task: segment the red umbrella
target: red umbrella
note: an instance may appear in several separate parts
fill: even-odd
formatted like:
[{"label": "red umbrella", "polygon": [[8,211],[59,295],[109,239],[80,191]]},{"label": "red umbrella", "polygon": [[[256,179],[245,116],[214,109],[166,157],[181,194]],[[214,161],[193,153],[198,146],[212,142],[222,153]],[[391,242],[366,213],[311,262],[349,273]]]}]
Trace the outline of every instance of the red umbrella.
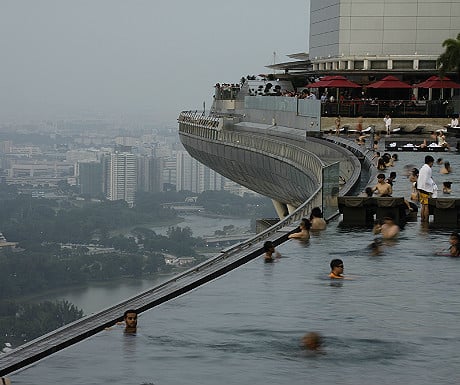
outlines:
[{"label": "red umbrella", "polygon": [[320,80],[313,83],[311,83],[305,86],[307,88],[313,88],[328,87],[324,85],[332,76],[328,75],[330,76],[325,76],[321,78],[320,79]]},{"label": "red umbrella", "polygon": [[413,87],[416,88],[428,88],[435,89],[456,88],[460,88],[460,84],[457,83],[453,81],[447,77],[432,76],[426,80],[425,81],[418,84],[414,84]]},{"label": "red umbrella", "polygon": [[366,87],[368,88],[385,89],[399,89],[408,88],[406,89],[412,88],[410,85],[400,80],[393,76],[389,75],[378,81],[370,84]]},{"label": "red umbrella", "polygon": [[343,76],[342,76],[336,75],[338,76],[330,76],[328,80],[323,81],[323,83],[322,87],[346,88],[361,88],[361,86],[349,80]]}]

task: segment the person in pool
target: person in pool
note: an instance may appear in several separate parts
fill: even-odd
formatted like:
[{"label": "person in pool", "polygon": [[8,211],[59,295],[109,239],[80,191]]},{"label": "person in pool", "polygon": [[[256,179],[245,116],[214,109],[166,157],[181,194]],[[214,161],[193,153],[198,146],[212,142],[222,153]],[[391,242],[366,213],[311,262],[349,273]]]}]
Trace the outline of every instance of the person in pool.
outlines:
[{"label": "person in pool", "polygon": [[264,257],[264,262],[266,263],[270,263],[274,262],[275,258],[279,258],[282,256],[275,249],[275,247],[272,241],[266,241],[263,247],[265,252]]},{"label": "person in pool", "polygon": [[389,216],[383,218],[383,222],[384,223],[378,224],[374,227],[374,234],[381,234],[383,239],[391,239],[397,237],[400,231],[400,227],[394,221],[393,217]]},{"label": "person in pool", "polygon": [[299,225],[300,231],[292,233],[288,235],[288,238],[292,239],[293,238],[306,241],[310,239],[310,232],[311,224],[310,220],[306,218],[302,218],[302,219]]},{"label": "person in pool", "polygon": [[312,351],[316,351],[320,350],[322,343],[322,338],[320,334],[316,332],[310,332],[303,336],[302,341],[302,345],[308,350]]},{"label": "person in pool", "polygon": [[382,254],[382,250],[381,245],[382,247],[382,242],[381,240],[376,238],[369,246],[370,251],[372,256],[378,256]]},{"label": "person in pool", "polygon": [[135,334],[137,330],[137,325],[138,313],[137,311],[133,309],[129,309],[124,312],[125,333],[130,333]]},{"label": "person in pool", "polygon": [[460,255],[460,235],[456,232],[452,232],[449,238],[449,241],[450,245],[449,250],[450,256],[455,257],[459,257]]},{"label": "person in pool", "polygon": [[322,230],[326,229],[327,225],[327,224],[323,217],[323,214],[320,207],[314,207],[311,212],[310,219],[309,218],[311,225],[311,230]]},{"label": "person in pool", "polygon": [[334,279],[344,279],[343,273],[344,269],[344,265],[342,260],[340,259],[333,259],[330,263],[331,271],[329,275],[329,278]]}]

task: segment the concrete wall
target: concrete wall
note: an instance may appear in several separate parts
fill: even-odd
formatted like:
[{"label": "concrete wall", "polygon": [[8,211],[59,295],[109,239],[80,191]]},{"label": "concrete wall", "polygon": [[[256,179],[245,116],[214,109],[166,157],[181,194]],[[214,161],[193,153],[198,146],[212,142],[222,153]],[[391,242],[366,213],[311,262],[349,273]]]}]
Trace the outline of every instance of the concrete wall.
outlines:
[{"label": "concrete wall", "polygon": [[441,43],[448,38],[455,38],[460,30],[460,2],[455,0],[311,0],[310,33],[310,58],[347,55],[405,55],[416,54],[439,55],[443,50]]}]

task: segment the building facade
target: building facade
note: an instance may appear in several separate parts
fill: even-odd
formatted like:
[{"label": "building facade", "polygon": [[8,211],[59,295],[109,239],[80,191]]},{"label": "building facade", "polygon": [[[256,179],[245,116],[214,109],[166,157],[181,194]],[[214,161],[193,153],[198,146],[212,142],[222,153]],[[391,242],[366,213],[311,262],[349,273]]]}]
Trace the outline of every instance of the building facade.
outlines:
[{"label": "building facade", "polygon": [[126,152],[116,152],[104,155],[102,161],[103,167],[104,193],[107,199],[112,201],[119,200],[125,200],[131,208],[134,204],[135,200],[135,195],[137,184],[137,162],[134,154]]},{"label": "building facade", "polygon": [[311,0],[309,56],[315,70],[430,70],[436,68],[436,59],[443,50],[442,42],[449,38],[455,38],[460,30],[460,0]]},{"label": "building facade", "polygon": [[176,191],[182,191],[184,190],[199,193],[209,190],[224,190],[225,178],[211,169],[191,157],[187,151],[178,151],[176,158]]},{"label": "building facade", "polygon": [[92,162],[78,162],[77,166],[78,184],[80,188],[80,193],[86,195],[93,198],[98,197],[102,194],[103,190],[102,167],[102,163],[94,161]]},{"label": "building facade", "polygon": [[147,192],[159,192],[163,191],[163,176],[164,162],[163,158],[157,158],[150,156],[145,155],[138,158],[137,173],[137,190]]}]

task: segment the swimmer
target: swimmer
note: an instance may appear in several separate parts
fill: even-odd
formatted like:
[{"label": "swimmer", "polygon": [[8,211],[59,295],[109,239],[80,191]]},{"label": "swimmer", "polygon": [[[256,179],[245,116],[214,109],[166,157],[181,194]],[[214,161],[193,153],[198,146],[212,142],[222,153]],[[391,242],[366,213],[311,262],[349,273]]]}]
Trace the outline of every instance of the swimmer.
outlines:
[{"label": "swimmer", "polygon": [[138,314],[136,310],[130,309],[124,312],[125,332],[126,333],[136,333],[137,329],[137,322]]},{"label": "swimmer", "polygon": [[382,252],[381,247],[382,243],[380,239],[376,239],[369,245],[369,249],[371,250],[371,255],[373,256],[377,256],[382,254]]},{"label": "swimmer", "polygon": [[311,223],[307,218],[303,218],[300,223],[299,227],[300,231],[292,233],[288,235],[288,238],[293,239],[293,238],[303,240],[309,240],[310,238],[310,233],[309,231],[311,227]]},{"label": "swimmer", "polygon": [[450,235],[449,240],[450,245],[449,250],[450,256],[455,257],[459,257],[460,255],[460,235],[456,232],[454,232]]},{"label": "swimmer", "polygon": [[385,180],[385,175],[383,174],[378,174],[377,176],[378,182],[372,191],[374,192],[377,191],[378,195],[382,197],[390,197],[392,194],[392,186],[388,183]]},{"label": "swimmer", "polygon": [[310,218],[311,226],[311,230],[322,230],[326,229],[327,225],[326,221],[324,220],[322,211],[321,211],[320,207],[314,207],[311,212]]},{"label": "swimmer", "polygon": [[397,174],[396,172],[392,171],[389,176],[389,177],[384,181],[389,184],[393,187],[393,182],[395,181]]},{"label": "swimmer", "polygon": [[444,194],[450,194],[452,191],[452,187],[451,189],[452,182],[450,181],[446,181],[444,182],[443,183],[443,188],[442,190]]},{"label": "swimmer", "polygon": [[322,343],[322,338],[320,334],[315,332],[310,332],[303,336],[302,341],[302,346],[311,351],[316,351],[320,350]]},{"label": "swimmer", "polygon": [[400,231],[400,227],[395,223],[393,218],[390,216],[388,216],[383,219],[383,223],[379,226],[374,227],[374,234],[378,234],[379,233],[381,234],[383,239],[391,239],[397,237]]},{"label": "swimmer", "polygon": [[364,197],[372,197],[373,195],[373,191],[372,187],[366,187],[364,191],[362,193],[361,192],[359,196]]},{"label": "swimmer", "polygon": [[378,219],[376,220],[375,220],[373,228],[373,234],[380,234],[381,232],[381,228],[384,222],[382,219]]},{"label": "swimmer", "polygon": [[263,247],[265,252],[264,257],[264,262],[266,263],[270,263],[274,262],[274,258],[279,258],[282,256],[275,249],[275,247],[272,241],[266,241]]},{"label": "swimmer", "polygon": [[344,265],[342,260],[340,259],[333,259],[330,263],[331,271],[329,275],[329,278],[334,279],[344,279],[343,273],[344,269]]},{"label": "swimmer", "polygon": [[444,162],[444,166],[442,168],[441,166],[440,173],[443,174],[448,174],[452,172],[452,169],[449,162],[445,161],[447,162]]}]

